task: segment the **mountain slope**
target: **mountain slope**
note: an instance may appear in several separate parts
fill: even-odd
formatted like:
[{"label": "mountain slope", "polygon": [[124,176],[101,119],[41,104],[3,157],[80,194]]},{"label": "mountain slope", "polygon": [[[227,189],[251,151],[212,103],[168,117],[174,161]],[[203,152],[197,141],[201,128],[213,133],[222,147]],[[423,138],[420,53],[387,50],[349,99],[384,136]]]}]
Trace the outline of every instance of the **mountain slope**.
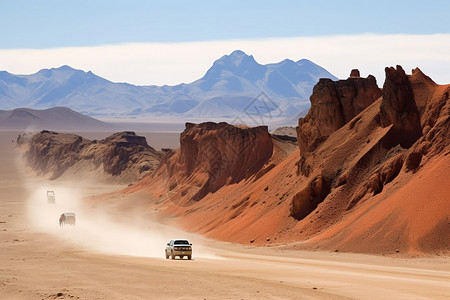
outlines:
[{"label": "mountain slope", "polygon": [[322,77],[336,79],[333,75],[317,65],[305,59],[297,62],[286,60],[279,63],[264,65],[257,63],[253,57],[237,50],[217,60],[202,78],[191,83],[172,86],[136,86],[129,84],[111,82],[92,73],[73,69],[67,66],[43,70],[31,75],[14,75],[4,71],[0,73],[0,109],[11,109],[21,107],[44,109],[57,106],[65,106],[87,115],[96,116],[156,116],[205,117],[250,117],[256,113],[245,109],[252,106],[254,100],[265,96],[266,100],[262,100],[271,107],[265,111],[266,116],[278,109],[280,117],[288,117],[296,115],[309,107],[308,99],[316,82]]}]

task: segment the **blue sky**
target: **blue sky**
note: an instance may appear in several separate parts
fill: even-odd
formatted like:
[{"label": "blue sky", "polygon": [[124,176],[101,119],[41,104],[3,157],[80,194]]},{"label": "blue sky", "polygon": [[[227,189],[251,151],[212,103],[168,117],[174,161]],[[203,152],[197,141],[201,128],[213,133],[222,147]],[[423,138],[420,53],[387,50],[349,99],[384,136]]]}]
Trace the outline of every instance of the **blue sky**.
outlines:
[{"label": "blue sky", "polygon": [[450,33],[450,0],[408,1],[375,1],[353,0],[329,1],[241,1],[232,0],[222,1],[149,1],[129,0],[125,1],[109,0],[38,0],[3,1],[0,5],[0,25],[1,31],[0,48],[40,48],[78,46],[87,46],[135,42],[175,42],[308,36],[369,33],[390,34],[396,33],[407,34],[419,34]]},{"label": "blue sky", "polygon": [[377,1],[352,0],[290,1],[285,0],[271,1],[201,1],[75,0],[15,0],[0,2],[0,69],[17,74],[31,74],[41,69],[69,65],[75,68],[93,72],[112,81],[148,85],[176,84],[201,78],[216,59],[237,49],[253,55],[259,63],[275,63],[287,58],[295,61],[306,58],[322,66],[340,78],[346,78],[352,68],[360,68],[362,76],[375,75],[381,86],[384,79],[384,67],[400,64],[408,71],[417,66],[439,83],[450,83],[450,0],[407,1],[403,0]]}]

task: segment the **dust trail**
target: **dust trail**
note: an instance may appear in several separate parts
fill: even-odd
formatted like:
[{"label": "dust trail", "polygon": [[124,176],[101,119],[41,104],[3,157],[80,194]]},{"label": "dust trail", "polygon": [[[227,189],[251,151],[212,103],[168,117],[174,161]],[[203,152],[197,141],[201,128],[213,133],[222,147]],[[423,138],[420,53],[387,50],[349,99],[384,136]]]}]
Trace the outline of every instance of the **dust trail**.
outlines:
[{"label": "dust trail", "polygon": [[[131,222],[120,222],[113,216],[103,212],[92,211],[83,207],[81,201],[89,191],[99,193],[92,184],[88,189],[78,188],[73,183],[69,186],[55,183],[56,182],[36,182],[28,184],[31,190],[28,208],[29,219],[33,227],[37,230],[51,234],[66,241],[74,244],[74,246],[97,252],[112,254],[145,257],[165,258],[164,251],[166,243],[172,238],[187,238],[193,245],[193,258],[221,259],[204,246],[203,238],[148,220],[143,221],[137,216],[129,216]],[[76,214],[76,226],[68,225],[60,227],[58,223],[59,217],[64,212],[72,212]],[[56,200],[55,204],[47,203],[46,190],[51,190],[55,192]]]}]

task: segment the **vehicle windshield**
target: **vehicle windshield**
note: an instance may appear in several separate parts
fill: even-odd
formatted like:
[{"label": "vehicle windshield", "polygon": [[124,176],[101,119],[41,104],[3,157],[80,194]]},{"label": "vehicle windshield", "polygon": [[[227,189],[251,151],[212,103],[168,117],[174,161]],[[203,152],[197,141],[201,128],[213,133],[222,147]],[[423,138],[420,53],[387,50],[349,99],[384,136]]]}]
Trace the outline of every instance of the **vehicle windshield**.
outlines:
[{"label": "vehicle windshield", "polygon": [[174,243],[176,245],[189,245],[189,242],[186,240],[175,240]]}]

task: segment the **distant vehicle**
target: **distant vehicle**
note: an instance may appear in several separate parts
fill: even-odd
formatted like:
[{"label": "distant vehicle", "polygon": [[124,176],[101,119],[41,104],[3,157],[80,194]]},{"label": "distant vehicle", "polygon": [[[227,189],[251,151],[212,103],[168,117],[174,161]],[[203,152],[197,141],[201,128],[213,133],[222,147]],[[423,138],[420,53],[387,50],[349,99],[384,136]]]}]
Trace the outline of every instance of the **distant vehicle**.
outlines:
[{"label": "distant vehicle", "polygon": [[60,226],[64,226],[65,224],[74,225],[75,225],[76,221],[76,218],[75,213],[63,213],[62,215],[61,213],[59,220],[59,224]]},{"label": "distant vehicle", "polygon": [[175,259],[176,256],[179,256],[180,259],[183,259],[186,255],[188,260],[191,260],[192,256],[192,244],[189,243],[188,240],[182,239],[177,239],[173,240],[170,240],[165,249],[165,253],[166,259],[170,259],[168,258],[171,257],[171,259]]},{"label": "distant vehicle", "polygon": [[47,199],[48,203],[50,203],[54,204],[55,202],[55,195],[54,191],[50,190],[48,190],[47,193]]}]

